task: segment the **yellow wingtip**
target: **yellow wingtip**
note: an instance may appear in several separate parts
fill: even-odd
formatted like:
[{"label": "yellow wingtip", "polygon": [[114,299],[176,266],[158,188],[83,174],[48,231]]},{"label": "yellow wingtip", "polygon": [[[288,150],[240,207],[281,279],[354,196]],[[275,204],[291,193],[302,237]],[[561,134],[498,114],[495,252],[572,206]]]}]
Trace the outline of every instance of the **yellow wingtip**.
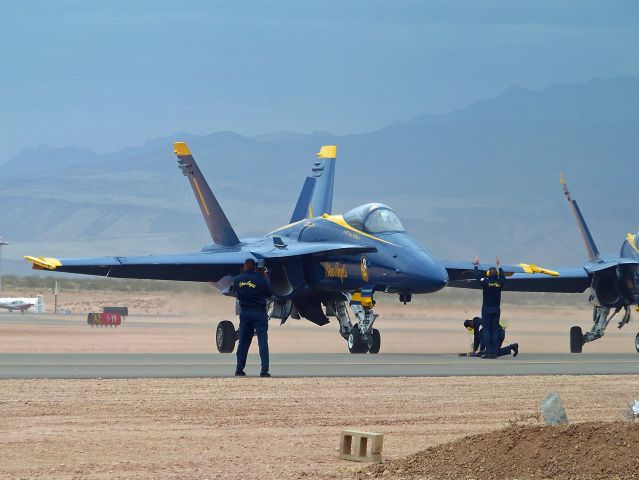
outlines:
[{"label": "yellow wingtip", "polygon": [[535,264],[528,264],[522,263],[518,265],[524,269],[525,273],[539,273],[551,276],[560,276],[559,272],[540,267]]},{"label": "yellow wingtip", "polygon": [[191,155],[191,153],[188,147],[185,142],[175,142],[173,145],[174,153],[179,156]]},{"label": "yellow wingtip", "polygon": [[317,153],[317,157],[320,158],[336,158],[336,152],[337,146],[322,146],[319,153]]},{"label": "yellow wingtip", "polygon": [[564,185],[566,183],[565,181],[565,177],[564,179],[563,173],[560,173],[560,184]]},{"label": "yellow wingtip", "polygon": [[46,257],[42,257],[24,256],[23,258],[28,261],[32,263],[32,268],[38,270],[54,270],[58,267],[62,265],[60,261],[54,258]]}]

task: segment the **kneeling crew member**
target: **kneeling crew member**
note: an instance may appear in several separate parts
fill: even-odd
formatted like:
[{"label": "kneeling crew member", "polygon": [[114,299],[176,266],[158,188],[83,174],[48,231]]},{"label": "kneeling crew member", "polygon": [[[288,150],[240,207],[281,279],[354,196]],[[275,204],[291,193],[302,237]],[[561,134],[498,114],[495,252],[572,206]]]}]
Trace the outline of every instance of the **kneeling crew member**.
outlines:
[{"label": "kneeling crew member", "polygon": [[504,273],[500,266],[500,260],[496,257],[496,268],[492,267],[487,271],[485,277],[479,270],[479,259],[475,256],[474,263],[474,267],[476,279],[483,291],[482,318],[482,328],[486,353],[482,358],[498,358],[499,345],[499,325],[500,311],[501,293],[505,280]]},{"label": "kneeling crew member", "polygon": [[[473,336],[472,352],[467,356],[478,356],[485,355],[485,347],[484,349],[481,321],[481,317],[475,317],[471,320],[465,320],[463,324],[464,326]],[[519,352],[519,347],[518,343],[514,343],[502,348],[502,345],[505,339],[505,329],[499,324],[499,345],[498,356],[503,356],[513,354],[513,358],[517,356]]]},{"label": "kneeling crew member", "polygon": [[247,358],[248,351],[255,333],[257,334],[261,364],[261,377],[269,377],[268,320],[266,305],[268,299],[273,295],[265,273],[261,274],[256,271],[256,262],[250,258],[244,262],[243,273],[233,278],[233,285],[240,308],[239,344],[237,350],[237,363],[235,376],[245,376],[244,370]]}]

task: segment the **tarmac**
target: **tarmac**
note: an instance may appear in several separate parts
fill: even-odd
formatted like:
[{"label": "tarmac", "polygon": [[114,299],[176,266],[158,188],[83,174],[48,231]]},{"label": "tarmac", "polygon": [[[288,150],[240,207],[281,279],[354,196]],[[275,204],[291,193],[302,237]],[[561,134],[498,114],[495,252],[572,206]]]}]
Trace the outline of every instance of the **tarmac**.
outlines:
[{"label": "tarmac", "polygon": [[[517,358],[505,357],[495,360],[466,357],[460,357],[456,354],[445,355],[403,354],[356,355],[346,354],[271,354],[271,374],[278,377],[364,377],[441,376],[507,376],[542,375],[639,375],[639,354],[530,354],[522,353]],[[88,379],[105,378],[200,378],[233,376],[236,356],[228,354],[49,354],[0,354],[0,379],[71,378]],[[258,355],[250,354],[246,370],[248,376],[258,375],[260,368]]]}]

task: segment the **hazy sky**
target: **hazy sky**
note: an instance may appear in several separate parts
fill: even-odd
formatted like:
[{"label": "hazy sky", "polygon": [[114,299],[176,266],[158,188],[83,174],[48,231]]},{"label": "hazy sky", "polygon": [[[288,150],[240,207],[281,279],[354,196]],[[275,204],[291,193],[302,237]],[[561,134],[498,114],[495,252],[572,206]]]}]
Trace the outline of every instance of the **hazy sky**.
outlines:
[{"label": "hazy sky", "polygon": [[114,150],[180,131],[202,134],[225,129],[249,135],[281,130],[307,131],[324,130],[339,133],[363,132],[426,112],[445,112],[495,94],[516,83],[536,90],[552,82],[567,83],[639,73],[639,1],[466,1],[265,1],[55,1],[3,2],[0,35],[0,163],[24,147],[46,143],[51,146],[76,145],[100,151]]}]

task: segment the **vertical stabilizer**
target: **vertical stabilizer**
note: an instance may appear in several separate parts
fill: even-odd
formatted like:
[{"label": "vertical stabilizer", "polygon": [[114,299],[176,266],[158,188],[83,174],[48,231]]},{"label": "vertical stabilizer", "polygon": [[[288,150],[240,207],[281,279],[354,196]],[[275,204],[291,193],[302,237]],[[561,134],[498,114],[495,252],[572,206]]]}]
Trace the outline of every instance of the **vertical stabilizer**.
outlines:
[{"label": "vertical stabilizer", "polygon": [[182,142],[174,142],[174,152],[178,158],[178,165],[184,175],[188,177],[190,183],[201,210],[214,243],[224,246],[234,246],[240,243],[238,238],[222,209],[196,163],[186,143]]},{"label": "vertical stabilizer", "polygon": [[317,179],[310,204],[314,215],[319,216],[332,213],[332,205],[336,152],[337,146],[322,146],[317,156],[318,160],[314,162],[313,169],[313,178]]},{"label": "vertical stabilizer", "polygon": [[590,232],[584,218],[581,213],[576,201],[572,199],[566,182],[562,174],[560,177],[560,182],[562,185],[564,193],[571,207],[588,253],[590,261],[600,261],[598,249]]},{"label": "vertical stabilizer", "polygon": [[307,177],[300,193],[298,200],[289,223],[294,223],[306,218],[309,211],[309,206],[311,202],[315,188],[316,181],[317,181],[315,177]]}]

